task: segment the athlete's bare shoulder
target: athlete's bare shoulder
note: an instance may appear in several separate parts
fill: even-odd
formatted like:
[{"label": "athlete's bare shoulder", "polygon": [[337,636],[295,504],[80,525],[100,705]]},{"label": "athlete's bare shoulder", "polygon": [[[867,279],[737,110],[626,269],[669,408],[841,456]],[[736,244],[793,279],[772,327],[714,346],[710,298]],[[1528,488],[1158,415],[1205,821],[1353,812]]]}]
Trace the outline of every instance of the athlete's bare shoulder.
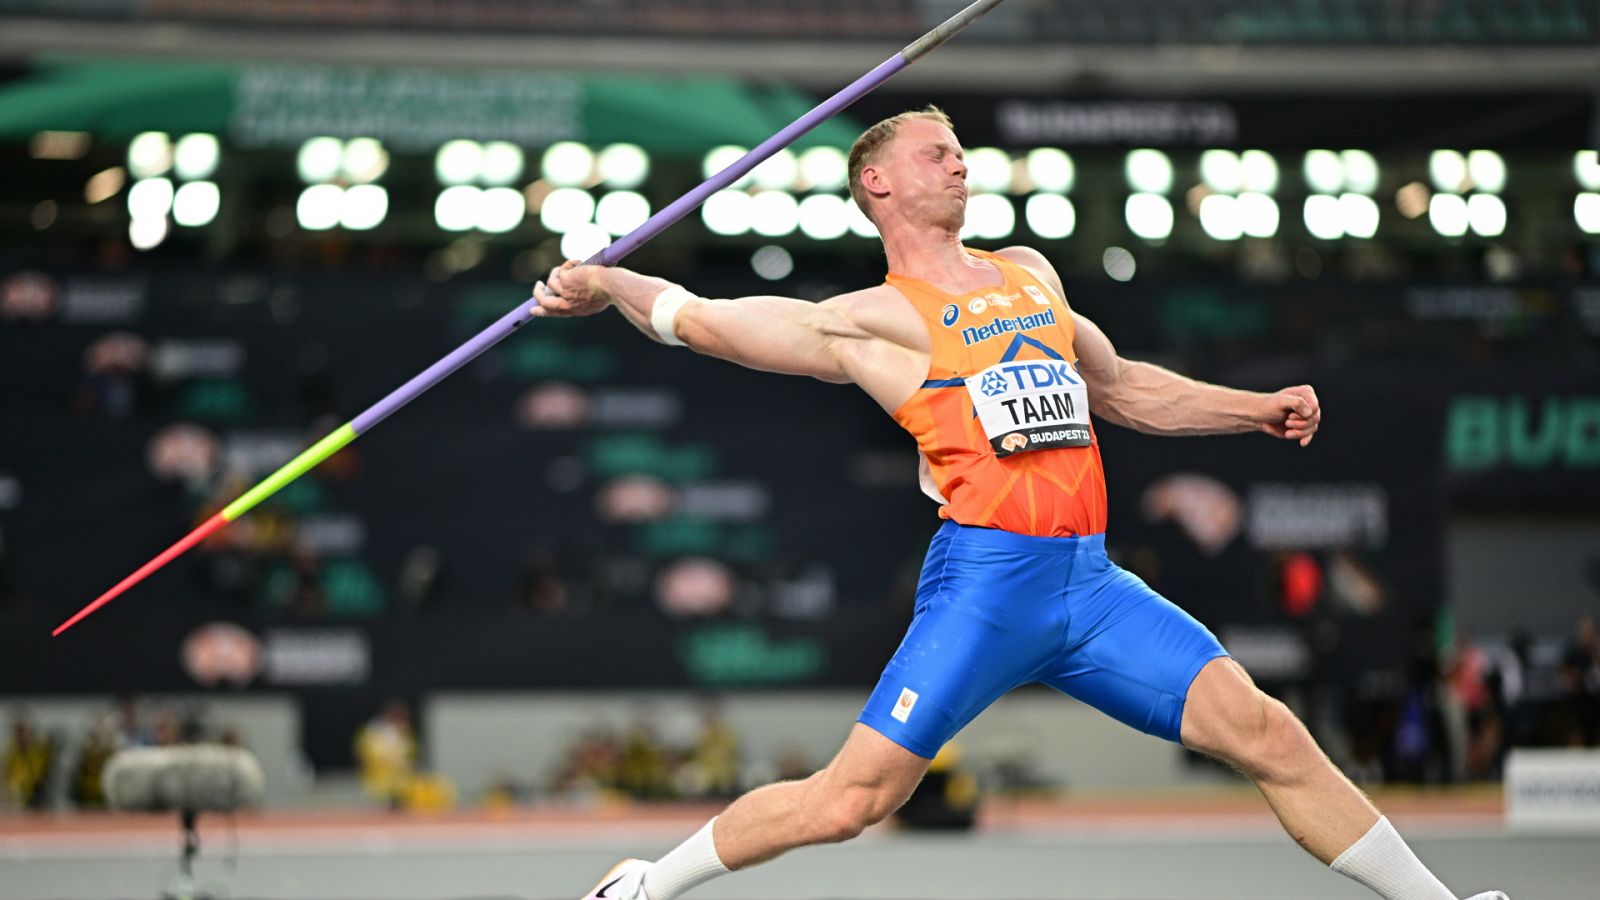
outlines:
[{"label": "athlete's bare shoulder", "polygon": [[1054,267],[1042,253],[1030,247],[1015,245],[995,251],[996,254],[1027,269],[1048,286],[1055,290],[1060,298],[1065,300],[1065,291],[1061,280]]},{"label": "athlete's bare shoulder", "polygon": [[840,295],[822,303],[860,329],[874,336],[906,348],[928,352],[931,346],[926,327],[921,318],[904,294],[888,284],[881,284],[864,289]]}]

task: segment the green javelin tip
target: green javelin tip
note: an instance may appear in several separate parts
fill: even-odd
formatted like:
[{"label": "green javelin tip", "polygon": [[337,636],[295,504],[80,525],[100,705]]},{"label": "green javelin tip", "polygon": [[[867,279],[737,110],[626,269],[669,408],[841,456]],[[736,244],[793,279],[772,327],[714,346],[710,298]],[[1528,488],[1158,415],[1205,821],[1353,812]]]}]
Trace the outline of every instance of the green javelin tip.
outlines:
[{"label": "green javelin tip", "polygon": [[222,517],[231,523],[252,508],[338,451],[355,439],[358,435],[352,424],[347,423],[306,450],[222,510]]}]

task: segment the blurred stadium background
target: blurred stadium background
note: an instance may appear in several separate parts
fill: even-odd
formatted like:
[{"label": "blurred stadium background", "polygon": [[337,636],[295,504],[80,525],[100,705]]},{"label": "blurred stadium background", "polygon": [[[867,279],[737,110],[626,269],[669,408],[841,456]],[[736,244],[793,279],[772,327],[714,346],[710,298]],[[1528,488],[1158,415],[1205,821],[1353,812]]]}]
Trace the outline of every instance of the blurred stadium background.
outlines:
[{"label": "blurred stadium background", "polygon": [[[825,764],[900,636],[935,511],[916,489],[915,449],[863,395],[666,351],[611,316],[527,327],[366,438],[59,640],[50,628],[299,451],[512,307],[551,265],[601,247],[963,5],[953,0],[237,0],[0,0],[0,714],[8,723],[0,834],[0,898],[145,896],[171,889],[177,843],[172,821],[106,813],[98,766],[120,746],[220,740],[249,747],[267,770],[265,810],[203,825],[202,877],[211,893],[269,897],[573,896],[618,855],[664,850],[741,788]],[[970,243],[1037,246],[1062,271],[1071,300],[1129,355],[1242,388],[1316,385],[1327,428],[1305,452],[1255,437],[1161,440],[1103,427],[1115,557],[1207,623],[1262,684],[1296,708],[1342,768],[1377,794],[1449,882],[1526,897],[1596,897],[1600,691],[1600,6],[1590,0],[1014,0],[628,259],[709,296],[778,293],[816,299],[882,279],[880,246],[844,190],[844,151],[863,124],[931,101],[951,112],[971,160]],[[898,824],[851,846],[807,851],[703,892],[714,897],[1363,897],[1294,849],[1232,775],[1046,692],[1020,691],[962,734]],[[1508,759],[1545,760],[1567,747],[1569,797],[1507,784]]]}]

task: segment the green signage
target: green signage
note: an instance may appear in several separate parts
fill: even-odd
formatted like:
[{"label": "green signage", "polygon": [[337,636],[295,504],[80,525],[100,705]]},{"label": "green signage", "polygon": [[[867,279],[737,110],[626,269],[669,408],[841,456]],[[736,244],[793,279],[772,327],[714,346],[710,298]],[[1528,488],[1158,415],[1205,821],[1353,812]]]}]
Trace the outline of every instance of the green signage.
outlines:
[{"label": "green signage", "polygon": [[1445,458],[1451,471],[1480,471],[1504,466],[1528,472],[1554,468],[1589,469],[1600,467],[1600,396],[1577,395],[1534,398],[1473,395],[1456,397],[1450,405],[1445,434]]}]

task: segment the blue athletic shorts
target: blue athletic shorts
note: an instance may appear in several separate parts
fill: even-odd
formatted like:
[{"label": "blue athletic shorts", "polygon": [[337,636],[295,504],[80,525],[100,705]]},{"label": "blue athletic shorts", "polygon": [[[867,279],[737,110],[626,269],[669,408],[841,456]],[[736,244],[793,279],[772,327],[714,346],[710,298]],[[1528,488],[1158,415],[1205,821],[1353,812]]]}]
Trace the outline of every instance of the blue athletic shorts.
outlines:
[{"label": "blue athletic shorts", "polygon": [[1208,629],[1105,556],[1104,534],[1076,538],[1038,537],[946,521],[934,536],[921,573],[912,624],[858,719],[917,755],[931,759],[948,740],[1000,696],[1022,684],[1044,683],[1144,732],[1177,742],[1188,688],[1204,664],[1227,653]]}]

